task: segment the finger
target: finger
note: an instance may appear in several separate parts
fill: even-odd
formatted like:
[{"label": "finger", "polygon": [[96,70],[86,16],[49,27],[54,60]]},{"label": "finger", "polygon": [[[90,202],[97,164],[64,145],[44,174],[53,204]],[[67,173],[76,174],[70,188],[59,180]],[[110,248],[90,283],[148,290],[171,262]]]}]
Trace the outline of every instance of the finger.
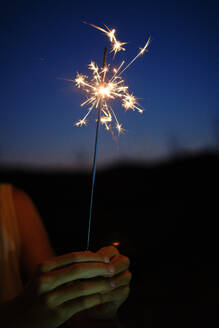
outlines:
[{"label": "finger", "polygon": [[65,302],[81,297],[99,293],[103,294],[109,292],[114,289],[129,284],[131,279],[131,273],[127,270],[110,279],[108,278],[99,278],[101,277],[90,279],[83,279],[75,281],[70,285],[68,284],[64,286],[59,287],[52,291],[47,294],[46,299],[51,306],[58,306]]},{"label": "finger", "polygon": [[130,265],[130,261],[128,257],[121,255],[117,255],[111,260],[110,265],[114,271],[114,274],[117,274],[128,269]]},{"label": "finger", "polygon": [[118,305],[124,302],[127,298],[130,292],[130,288],[129,285],[125,285],[115,289],[108,293],[104,294],[101,295],[102,301],[101,303],[105,303],[112,302],[115,304],[119,304]]},{"label": "finger", "polygon": [[113,258],[114,256],[119,254],[119,252],[117,248],[113,246],[109,245],[111,246],[108,246],[104,247],[97,251],[99,252],[96,253],[103,255],[103,257],[109,257],[109,259]]},{"label": "finger", "polygon": [[132,276],[130,271],[126,270],[110,279],[110,285],[114,288],[116,288],[130,284],[130,283]]},{"label": "finger", "polygon": [[[102,294],[110,291],[114,288],[110,279],[97,277],[99,278],[87,279],[83,279],[75,281],[69,285],[69,284],[57,288],[53,291],[49,292],[48,297],[51,301],[52,306],[57,306],[62,304],[63,303],[77,298],[95,294],[100,293]],[[122,284],[122,282],[118,280],[116,284],[118,286]]]},{"label": "finger", "polygon": [[37,271],[42,273],[50,271],[70,264],[82,262],[89,262],[93,261],[98,262],[103,262],[107,263],[108,258],[106,260],[105,256],[100,253],[96,253],[89,251],[84,251],[80,252],[74,252],[52,258],[40,264]]},{"label": "finger", "polygon": [[85,279],[97,277],[109,277],[113,275],[114,269],[110,264],[103,263],[99,262],[92,262],[86,263],[80,262],[82,263],[76,263],[70,266],[52,271],[48,273],[45,273],[36,279],[38,293],[40,294],[44,292],[48,292],[60,286],[69,282],[73,282],[79,279]]},{"label": "finger", "polygon": [[102,303],[102,298],[100,294],[94,294],[96,295],[91,295],[79,298],[80,299],[77,299],[66,302],[60,306],[58,307],[61,318],[65,318],[65,320],[66,320],[70,318],[77,313],[82,311],[96,306]]}]

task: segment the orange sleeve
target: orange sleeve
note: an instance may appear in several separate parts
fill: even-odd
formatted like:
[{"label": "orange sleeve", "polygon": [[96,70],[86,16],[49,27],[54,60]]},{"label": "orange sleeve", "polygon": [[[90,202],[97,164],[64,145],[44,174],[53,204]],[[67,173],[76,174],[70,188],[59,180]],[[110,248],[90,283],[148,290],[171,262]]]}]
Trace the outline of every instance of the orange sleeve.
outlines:
[{"label": "orange sleeve", "polygon": [[54,252],[49,241],[48,235],[43,225],[42,220],[38,211],[31,198],[23,191],[14,187],[13,190],[13,197],[16,216],[18,221],[18,225],[21,238],[21,260],[22,268],[27,278],[30,278],[34,272],[38,264],[51,257],[55,256]]}]

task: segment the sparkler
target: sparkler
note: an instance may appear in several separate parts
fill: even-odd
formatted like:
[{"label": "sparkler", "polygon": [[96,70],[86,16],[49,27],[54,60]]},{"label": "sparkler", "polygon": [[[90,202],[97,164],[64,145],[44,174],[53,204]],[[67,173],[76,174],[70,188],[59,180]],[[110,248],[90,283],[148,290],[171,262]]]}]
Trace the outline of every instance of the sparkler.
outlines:
[{"label": "sparkler", "polygon": [[[93,166],[92,173],[93,171],[92,182],[91,196],[90,205],[89,217],[88,228],[88,234],[87,245],[87,249],[89,249],[90,239],[90,232],[92,215],[93,203],[93,197],[95,180],[96,172],[96,168],[97,152],[98,140],[100,120],[100,114],[102,103],[102,97],[99,102],[98,108],[98,112],[96,130],[95,144],[94,153]],[[104,83],[105,76],[105,72],[104,69],[106,66],[106,62],[107,48],[105,48],[104,53],[103,66],[103,70],[101,82]]]},{"label": "sparkler", "polygon": [[[97,109],[97,121],[95,142],[92,175],[92,184],[90,205],[88,229],[87,249],[89,250],[91,221],[92,216],[93,200],[94,186],[95,182],[98,141],[99,130],[100,122],[108,130],[112,130],[112,122],[114,121],[118,134],[122,133],[125,130],[119,122],[115,113],[109,102],[111,100],[120,99],[122,107],[126,110],[132,109],[133,111],[137,110],[139,113],[143,113],[143,110],[137,101],[133,93],[129,93],[128,88],[121,76],[138,58],[146,52],[151,41],[150,36],[145,45],[129,63],[124,68],[125,61],[123,61],[118,68],[114,68],[111,72],[110,78],[106,78],[108,72],[110,75],[110,65],[106,65],[106,56],[107,50],[105,47],[104,56],[103,67],[99,68],[97,64],[93,61],[87,66],[92,73],[92,78],[90,79],[85,75],[77,73],[75,80],[67,80],[75,83],[78,88],[82,88],[88,95],[87,99],[80,105],[82,106],[89,105],[88,110],[85,116],[74,124],[77,126],[82,126],[87,124],[87,118],[94,109]],[[121,42],[116,39],[116,30],[114,29],[110,30],[105,24],[105,29],[92,24],[87,24],[107,35],[112,45],[111,53],[114,52],[113,59],[117,53],[125,50],[124,46],[128,42]]]}]

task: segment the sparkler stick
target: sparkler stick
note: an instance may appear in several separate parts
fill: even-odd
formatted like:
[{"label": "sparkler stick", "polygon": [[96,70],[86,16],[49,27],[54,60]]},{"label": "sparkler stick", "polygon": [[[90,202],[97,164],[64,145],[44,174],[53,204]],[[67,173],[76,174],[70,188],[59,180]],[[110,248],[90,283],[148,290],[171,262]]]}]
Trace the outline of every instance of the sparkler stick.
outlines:
[{"label": "sparkler stick", "polygon": [[[92,177],[92,181],[91,196],[90,203],[89,218],[88,227],[87,246],[87,250],[89,249],[90,241],[91,222],[92,218],[93,202],[94,189],[96,173],[96,166],[98,147],[98,141],[100,122],[100,115],[102,104],[102,98],[100,98],[100,99],[97,112],[97,118],[96,133],[95,140],[94,155],[93,162]],[[106,57],[107,53],[107,49],[105,46],[104,52],[103,67],[102,78],[102,82],[103,84],[105,79]]]}]

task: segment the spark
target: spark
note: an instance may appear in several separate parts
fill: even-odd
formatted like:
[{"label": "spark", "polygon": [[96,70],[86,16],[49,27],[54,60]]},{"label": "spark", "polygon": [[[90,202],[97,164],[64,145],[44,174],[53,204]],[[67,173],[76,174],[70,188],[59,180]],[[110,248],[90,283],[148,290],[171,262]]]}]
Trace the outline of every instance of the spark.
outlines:
[{"label": "spark", "polygon": [[142,49],[141,47],[139,52],[129,63],[119,74],[119,76],[127,70],[140,56],[144,54],[144,52],[146,52],[148,47],[151,42],[151,38],[149,37],[144,47]]},{"label": "spark", "polygon": [[135,97],[134,98],[133,94],[126,94],[124,97],[124,98],[122,102],[122,106],[127,110],[131,108],[134,112],[135,109],[137,109],[139,113],[143,113],[143,109],[142,109],[135,105],[138,104]]},{"label": "spark", "polygon": [[110,99],[113,100],[117,98],[121,100],[122,106],[127,110],[131,109],[133,110],[137,109],[140,113],[144,111],[137,105],[137,101],[133,94],[128,93],[128,86],[125,85],[123,79],[114,73],[114,78],[109,80],[105,79],[104,83],[101,77],[107,71],[99,68],[96,63],[92,62],[89,66],[92,72],[92,78],[89,80],[85,75],[77,74],[77,75],[74,81],[78,88],[86,89],[89,96],[81,105],[82,107],[86,105],[90,105],[87,113],[83,119],[79,120],[76,124],[76,126],[82,126],[87,124],[87,118],[90,113],[94,108],[98,108],[98,104],[101,102],[102,105],[100,109],[101,115],[100,122],[105,126],[107,130],[110,130],[113,119],[115,119],[115,126],[119,134],[124,131],[121,124],[118,120],[115,113],[112,108],[108,103]]},{"label": "spark", "polygon": [[[80,119],[75,125],[80,127],[87,124],[87,118],[94,108],[95,109],[100,110],[100,123],[104,125],[107,130],[109,130],[113,127],[113,123],[119,134],[125,131],[119,122],[115,113],[109,102],[116,99],[120,100],[122,106],[126,111],[132,109],[133,111],[137,110],[139,113],[143,113],[143,109],[142,109],[133,93],[129,93],[128,88],[121,76],[134,62],[138,57],[144,54],[147,50],[151,40],[150,36],[143,48],[141,48],[137,55],[124,67],[125,61],[124,61],[116,68],[110,69],[110,64],[100,68],[94,61],[91,61],[88,67],[92,74],[90,78],[85,75],[77,73],[76,78],[70,81],[75,83],[77,87],[82,89],[87,92],[88,97],[81,105],[82,107],[88,104],[89,108],[84,118]],[[117,30],[113,29],[109,29],[105,24],[105,29],[89,23],[89,25],[101,31],[106,34],[112,44],[112,48],[111,52],[114,52],[114,56],[120,51],[125,49],[123,46],[128,43],[118,41],[115,35]]]},{"label": "spark", "polygon": [[80,120],[76,123],[75,124],[76,126],[80,126],[80,127],[87,124],[86,120],[85,119],[81,119],[83,120]]},{"label": "spark", "polygon": [[[114,29],[111,30],[107,27],[109,26],[104,25],[106,29],[104,29],[93,24],[88,24],[89,25],[101,31],[107,35],[109,39],[112,44],[112,48],[111,52],[114,52],[114,57],[116,54],[116,53],[122,50],[123,51],[125,51],[124,45],[128,43],[126,42],[121,42],[117,40],[115,36],[116,30]],[[84,22],[85,23],[87,24],[88,23]]]},{"label": "spark", "polygon": [[125,51],[125,48],[121,47],[126,44],[126,42],[122,42],[115,40],[113,44],[113,48],[112,48],[111,52],[114,52],[114,57],[116,54],[116,53],[122,50]]}]

